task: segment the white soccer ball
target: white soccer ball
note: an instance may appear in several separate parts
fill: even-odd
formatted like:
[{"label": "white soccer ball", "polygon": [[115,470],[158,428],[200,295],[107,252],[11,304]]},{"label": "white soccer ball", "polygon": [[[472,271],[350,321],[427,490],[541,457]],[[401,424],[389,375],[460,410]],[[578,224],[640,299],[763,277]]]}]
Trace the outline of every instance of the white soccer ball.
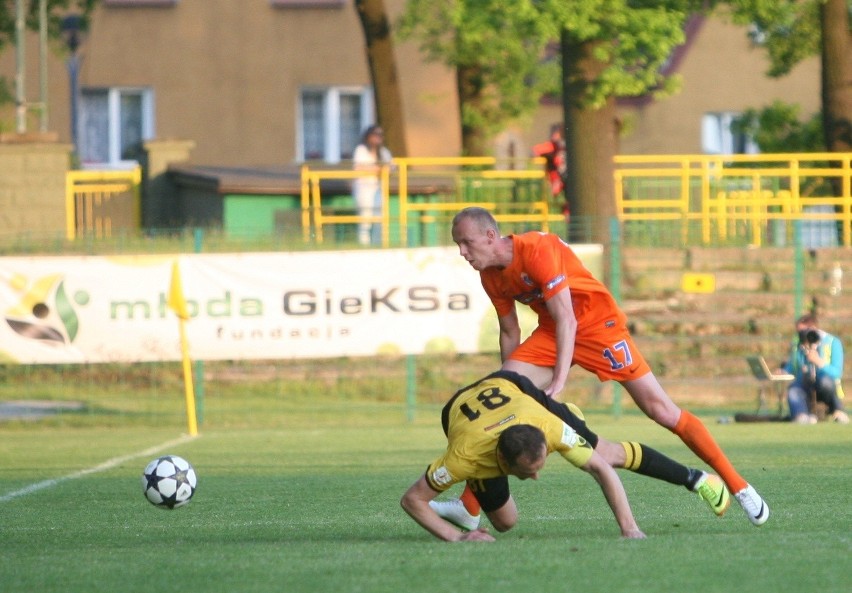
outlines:
[{"label": "white soccer ball", "polygon": [[197,484],[197,477],[194,468],[187,460],[175,455],[166,455],[153,460],[145,467],[142,477],[143,492],[147,500],[157,507],[167,509],[173,509],[187,504],[194,494]]}]

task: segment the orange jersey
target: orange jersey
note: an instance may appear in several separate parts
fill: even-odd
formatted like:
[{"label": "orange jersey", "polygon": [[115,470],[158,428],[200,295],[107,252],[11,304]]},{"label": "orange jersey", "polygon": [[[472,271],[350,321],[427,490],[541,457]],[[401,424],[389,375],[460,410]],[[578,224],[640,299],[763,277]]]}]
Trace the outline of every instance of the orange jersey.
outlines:
[{"label": "orange jersey", "polygon": [[538,327],[516,350],[509,354],[509,358],[541,366],[554,367],[557,356],[555,323],[546,307],[546,301],[563,290],[570,289],[572,306],[577,322],[577,328],[572,363],[596,373],[601,381],[611,379],[621,381],[639,377],[651,370],[633,342],[626,325],[627,319],[605,286],[592,276],[569,246],[556,235],[537,232],[530,232],[519,235],[510,235],[513,242],[513,262],[505,269],[489,268],[481,271],[481,281],[499,316],[505,316],[513,311],[516,301],[531,307],[538,314]]},{"label": "orange jersey", "polygon": [[506,269],[488,268],[481,272],[482,285],[494,305],[499,316],[504,316],[513,310],[515,301],[527,305],[538,314],[540,326],[552,328],[554,324],[544,302],[566,288],[570,288],[573,308],[580,329],[604,318],[618,317],[622,321],[624,316],[606,287],[592,275],[569,246],[558,235],[536,232],[510,236],[513,242],[513,261]]}]

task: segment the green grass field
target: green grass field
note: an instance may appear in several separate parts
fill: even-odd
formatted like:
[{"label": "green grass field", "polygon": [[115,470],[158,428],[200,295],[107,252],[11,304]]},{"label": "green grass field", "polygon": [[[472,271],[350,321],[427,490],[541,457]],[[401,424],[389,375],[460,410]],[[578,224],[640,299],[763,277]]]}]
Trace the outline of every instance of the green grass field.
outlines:
[{"label": "green grass field", "polygon": [[[307,399],[269,407],[260,426],[204,426],[200,437],[161,450],[184,456],[196,466],[200,485],[190,505],[171,511],[157,509],[143,499],[139,476],[147,461],[158,454],[147,450],[181,437],[179,428],[153,429],[131,424],[105,427],[43,423],[0,425],[0,592],[115,592],[190,591],[219,592],[433,592],[437,590],[629,592],[829,592],[849,590],[852,552],[849,502],[852,489],[852,431],[848,425],[717,424],[715,415],[702,416],[741,472],[763,493],[773,512],[767,525],[755,529],[735,503],[721,520],[686,490],[621,471],[638,522],[648,536],[647,541],[623,541],[600,491],[591,478],[553,455],[538,482],[511,481],[522,519],[517,527],[493,544],[447,544],[434,539],[402,513],[398,498],[444,447],[436,403],[422,406],[411,423],[399,404]],[[619,419],[594,412],[589,424],[607,438],[641,440],[687,463],[703,467],[676,438],[647,419],[631,413]],[[79,475],[111,460],[113,466]]]}]

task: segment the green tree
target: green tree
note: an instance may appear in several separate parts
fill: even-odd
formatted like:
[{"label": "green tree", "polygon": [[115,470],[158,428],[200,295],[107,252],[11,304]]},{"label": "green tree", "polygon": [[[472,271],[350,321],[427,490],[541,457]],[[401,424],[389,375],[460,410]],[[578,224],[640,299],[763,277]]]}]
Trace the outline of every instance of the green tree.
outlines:
[{"label": "green tree", "polygon": [[[61,24],[63,17],[70,13],[80,14],[86,21],[100,0],[47,0],[46,6],[48,15],[48,36],[54,39],[61,38]],[[0,3],[0,51],[6,50],[8,46],[14,45],[15,39],[16,3],[12,0],[5,0]],[[32,31],[39,30],[39,0],[25,0],[24,7],[26,28]]]},{"label": "green tree", "polygon": [[569,172],[566,185],[566,197],[574,220],[586,224],[591,230],[592,240],[604,241],[608,235],[608,221],[615,213],[615,207],[612,162],[618,151],[620,127],[615,101],[619,97],[631,97],[649,94],[666,95],[676,91],[680,82],[678,77],[664,78],[662,68],[674,49],[685,41],[684,26],[688,17],[703,8],[705,3],[691,0],[543,0],[537,5],[543,16],[552,23],[554,35],[561,39],[562,91]]},{"label": "green tree", "polygon": [[[508,3],[501,0],[409,0],[401,22],[401,34],[418,39],[427,57],[456,68],[462,125],[462,143],[466,154],[484,154],[490,137],[512,120],[533,112],[544,92],[562,93],[565,108],[566,141],[570,171],[566,192],[574,218],[588,218],[595,222],[594,239],[603,239],[607,232],[608,219],[614,212],[614,191],[612,179],[612,160],[617,151],[620,127],[615,106],[616,97],[671,93],[678,87],[678,79],[665,79],[659,72],[673,49],[684,41],[683,25],[690,14],[705,5],[699,0],[518,0]],[[561,40],[561,60],[543,60],[547,46]]]},{"label": "green tree", "polygon": [[566,195],[574,219],[592,222],[592,240],[604,240],[608,233],[608,219],[615,213],[612,160],[617,153],[620,125],[615,105],[616,98],[668,94],[677,91],[679,78],[666,78],[660,73],[673,50],[684,41],[684,26],[689,16],[729,5],[737,23],[754,24],[765,37],[772,65],[769,75],[782,75],[806,56],[823,54],[823,104],[827,143],[832,150],[849,150],[850,113],[852,86],[850,72],[849,10],[846,0],[546,0],[516,0],[508,4],[500,0],[409,0],[401,23],[403,36],[418,38],[427,57],[456,68],[462,124],[463,147],[467,154],[483,154],[490,136],[511,120],[535,109],[542,93],[552,89],[553,62],[541,60],[548,43],[559,39],[565,128],[569,168]]},{"label": "green tree", "polygon": [[[85,26],[89,17],[99,0],[46,0],[48,37],[52,39],[60,39],[62,34],[62,18],[71,13],[79,14],[82,18]],[[0,1],[0,53],[15,45],[16,17],[16,3],[12,0]],[[25,28],[31,31],[38,31],[40,26],[39,17],[40,0],[26,0],[23,4],[25,21]],[[13,83],[5,77],[0,76],[0,104],[13,102],[15,98]]]},{"label": "green tree", "polygon": [[478,156],[488,153],[491,138],[510,121],[533,113],[543,92],[552,88],[557,63],[541,60],[547,43],[554,40],[552,27],[541,18],[536,0],[408,0],[400,21],[399,34],[404,39],[417,39],[427,59],[443,63],[455,69],[460,111],[462,150],[467,155]]},{"label": "green tree", "polygon": [[821,117],[817,114],[806,120],[801,120],[800,106],[776,101],[769,106],[762,109],[747,109],[732,125],[732,130],[753,138],[763,153],[820,152],[824,150],[824,140]]},{"label": "green tree", "polygon": [[[776,77],[785,75],[797,64],[808,57],[819,56],[821,61],[821,81],[822,127],[824,148],[830,151],[843,152],[852,150],[852,30],[850,26],[852,7],[847,0],[802,0],[795,2],[787,0],[729,0],[736,22],[752,25],[754,38],[765,46],[771,63],[768,75]],[[774,114],[768,113],[766,117],[771,120]]]}]

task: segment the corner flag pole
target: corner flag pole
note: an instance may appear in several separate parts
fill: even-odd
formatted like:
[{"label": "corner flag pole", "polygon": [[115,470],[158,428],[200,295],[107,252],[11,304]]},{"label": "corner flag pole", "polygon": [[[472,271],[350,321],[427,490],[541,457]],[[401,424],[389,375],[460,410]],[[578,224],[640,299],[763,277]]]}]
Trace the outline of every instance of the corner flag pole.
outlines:
[{"label": "corner flag pole", "polygon": [[167,304],[175,313],[179,319],[180,342],[182,356],[188,430],[189,436],[196,436],[198,432],[196,416],[196,408],[191,369],[191,362],[189,352],[189,346],[186,334],[185,323],[190,317],[183,293],[178,260],[174,260],[172,267],[171,279]]}]

